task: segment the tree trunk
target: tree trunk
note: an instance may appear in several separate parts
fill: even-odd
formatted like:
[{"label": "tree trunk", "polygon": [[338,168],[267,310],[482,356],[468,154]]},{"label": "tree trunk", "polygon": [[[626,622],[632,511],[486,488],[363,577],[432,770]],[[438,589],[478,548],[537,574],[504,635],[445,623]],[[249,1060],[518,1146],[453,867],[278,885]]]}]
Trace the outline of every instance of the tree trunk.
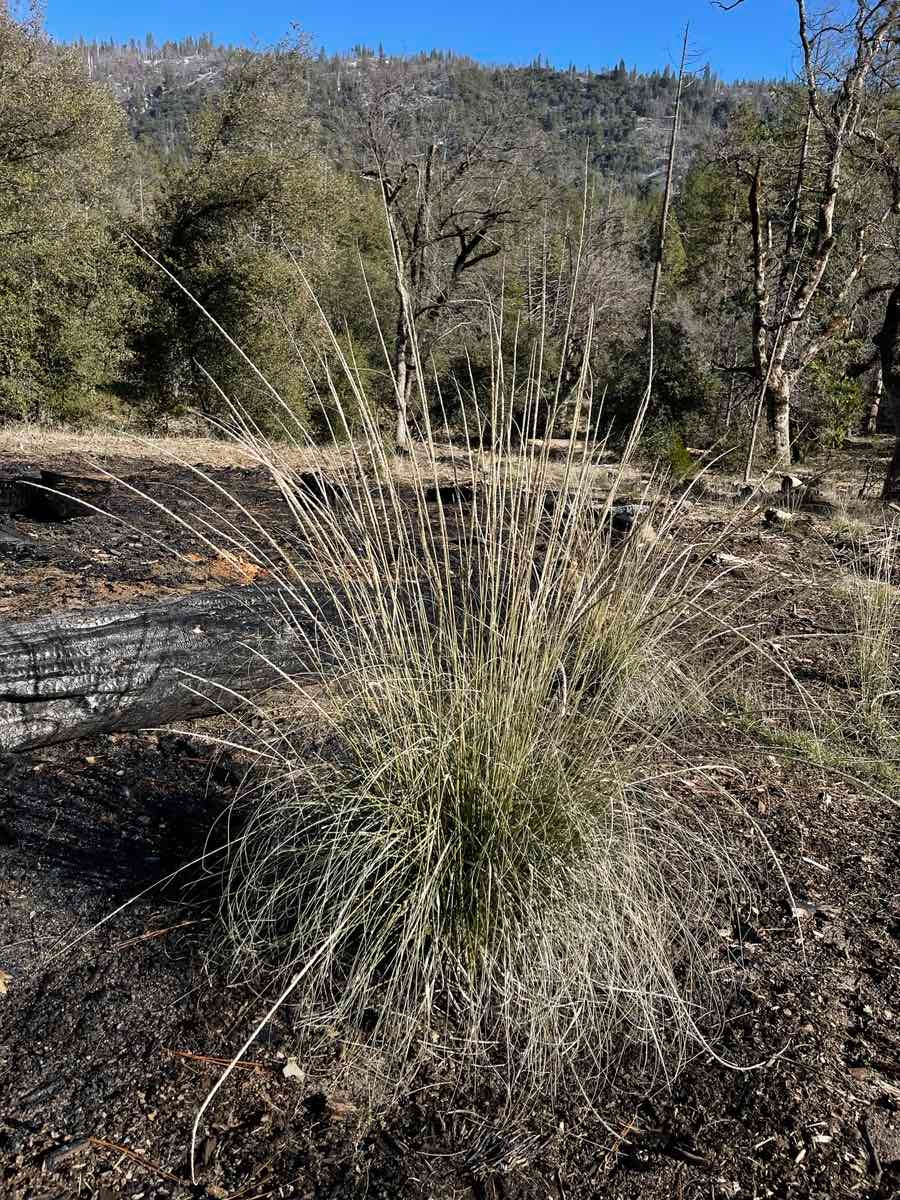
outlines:
[{"label": "tree trunk", "polygon": [[410,360],[410,344],[406,329],[405,313],[401,315],[398,325],[395,353],[396,420],[395,449],[398,455],[410,455],[412,446],[408,420],[408,407],[414,368]]},{"label": "tree trunk", "polygon": [[900,281],[889,296],[884,324],[881,330],[874,340],[879,350],[884,394],[891,408],[895,430],[895,449],[886,473],[883,489],[884,501],[900,501]]},{"label": "tree trunk", "polygon": [[242,696],[253,696],[284,679],[278,668],[289,675],[309,670],[303,634],[285,618],[282,591],[273,586],[224,588],[145,606],[113,606],[40,618],[0,628],[0,751],[18,751],[111,731],[145,728],[240,707]]},{"label": "tree trunk", "polygon": [[680,114],[685,67],[688,45],[688,25],[684,30],[682,53],[676,92],[668,157],[666,178],[658,234],[657,251],[648,310],[650,323],[654,319],[660,290],[665,253],[669,211],[673,189],[674,167],[679,128]]},{"label": "tree trunk", "polygon": [[[738,361],[736,341],[735,337],[736,321],[736,316],[732,323],[731,337],[732,353],[731,371],[728,396],[724,418],[724,433],[727,434],[730,429],[733,415],[734,402],[737,384],[737,367]],[[720,426],[718,410],[717,412],[715,431],[717,437],[723,432]]]},{"label": "tree trunk", "polygon": [[883,390],[883,384],[880,363],[875,369],[871,398],[863,429],[863,433],[870,436],[876,434],[879,413]]},{"label": "tree trunk", "polygon": [[774,451],[773,465],[777,468],[788,470],[791,464],[790,416],[791,386],[790,376],[783,369],[779,368],[772,372],[766,391],[766,399],[769,425],[773,435]]}]

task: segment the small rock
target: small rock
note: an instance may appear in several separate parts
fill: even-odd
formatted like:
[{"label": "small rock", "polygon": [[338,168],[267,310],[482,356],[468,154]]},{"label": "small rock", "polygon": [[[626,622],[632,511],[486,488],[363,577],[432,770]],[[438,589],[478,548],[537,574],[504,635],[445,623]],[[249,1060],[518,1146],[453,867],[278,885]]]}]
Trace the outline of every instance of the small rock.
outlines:
[{"label": "small rock", "polygon": [[289,1057],[282,1069],[282,1073],[285,1078],[295,1078],[301,1080],[305,1080],[305,1073],[300,1066],[296,1057]]},{"label": "small rock", "polygon": [[42,1168],[52,1170],[74,1156],[85,1150],[90,1149],[91,1145],[90,1138],[78,1138],[50,1150],[44,1154],[42,1161]]},{"label": "small rock", "polygon": [[725,553],[718,553],[713,556],[713,561],[718,565],[726,568],[730,570],[738,570],[752,566],[750,560],[744,559],[737,556]]},{"label": "small rock", "polygon": [[764,520],[765,524],[770,527],[781,528],[785,528],[792,524],[795,520],[795,515],[791,512],[787,510],[779,508],[770,508],[765,511]]},{"label": "small rock", "polygon": [[608,517],[610,527],[614,533],[623,534],[631,533],[640,517],[646,514],[648,510],[648,505],[629,503],[623,503],[610,506]]},{"label": "small rock", "polygon": [[794,491],[804,487],[804,481],[795,475],[787,474],[782,478],[781,485],[781,492],[788,496]]}]

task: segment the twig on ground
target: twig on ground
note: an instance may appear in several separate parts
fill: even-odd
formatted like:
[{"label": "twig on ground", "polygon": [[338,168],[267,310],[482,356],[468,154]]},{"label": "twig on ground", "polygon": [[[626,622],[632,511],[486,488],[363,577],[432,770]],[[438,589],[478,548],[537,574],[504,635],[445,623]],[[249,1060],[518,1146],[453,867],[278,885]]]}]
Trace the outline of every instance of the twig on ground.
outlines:
[{"label": "twig on ground", "polygon": [[629,1135],[636,1129],[637,1116],[631,1118],[621,1131],[614,1134],[613,1143],[607,1156],[607,1165],[610,1169],[613,1166],[622,1146],[627,1144]]},{"label": "twig on ground", "polygon": [[184,1186],[188,1186],[185,1180],[167,1171],[155,1163],[128,1147],[103,1139],[92,1136],[88,1138],[90,1144],[96,1148],[115,1152],[133,1161],[170,1182]]},{"label": "twig on ground", "polygon": [[274,1071],[275,1067],[259,1061],[247,1060],[236,1060],[226,1057],[199,1054],[166,1048],[164,1052],[174,1057],[215,1066],[232,1066],[236,1069],[255,1070],[269,1072]]},{"label": "twig on ground", "polygon": [[112,950],[120,950],[142,942],[160,938],[176,930],[202,923],[207,919],[198,919],[186,920],[167,927],[148,931],[113,945]]}]

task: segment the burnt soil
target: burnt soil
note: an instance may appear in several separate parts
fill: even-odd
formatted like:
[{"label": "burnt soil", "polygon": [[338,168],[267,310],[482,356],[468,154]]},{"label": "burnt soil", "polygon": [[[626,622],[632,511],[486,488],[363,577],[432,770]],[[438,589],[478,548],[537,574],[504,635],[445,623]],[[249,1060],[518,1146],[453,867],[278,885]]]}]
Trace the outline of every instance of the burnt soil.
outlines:
[{"label": "burnt soil", "polygon": [[[640,1085],[626,1073],[594,1109],[570,1095],[526,1112],[510,1111],[490,1089],[463,1097],[427,1080],[373,1118],[348,1081],[330,1087],[328,1072],[284,1075],[285,1060],[295,1052],[286,1020],[271,1023],[217,1097],[199,1135],[199,1184],[191,1185],[187,1154],[194,1116],[221,1069],[266,1010],[261,1000],[221,979],[210,951],[218,941],[216,881],[194,871],[165,886],[150,886],[202,853],[210,829],[232,799],[246,767],[198,737],[172,732],[108,736],[4,759],[0,767],[0,1194],[10,1198],[339,1197],[680,1198],[697,1197],[898,1197],[900,1192],[900,816],[890,782],[871,789],[848,776],[787,761],[736,725],[718,720],[692,731],[693,744],[739,768],[728,782],[736,810],[749,813],[770,840],[793,890],[792,902],[775,871],[761,881],[761,901],[720,934],[720,965],[732,999],[716,1052],[727,1061],[764,1066],[739,1072],[699,1053],[671,1084]],[[53,526],[17,520],[12,527],[35,544],[0,548],[0,619],[9,620],[79,606],[175,594],[233,580],[215,556],[118,487],[107,506],[139,532],[97,513]],[[756,518],[726,548],[748,562],[728,585],[766,595],[765,629],[774,646],[787,646],[824,705],[853,704],[835,670],[835,638],[816,632],[841,626],[841,608],[822,581],[839,569],[841,552],[824,526],[771,532]],[[257,471],[210,472],[273,523],[288,522],[270,483]],[[198,482],[170,466],[142,464],[136,482],[152,495],[190,505]],[[692,511],[705,536],[726,520],[717,508],[700,504]],[[148,886],[148,892],[97,929],[95,925]],[[135,463],[109,463],[119,475],[135,474]],[[10,473],[35,464],[0,462]]]}]

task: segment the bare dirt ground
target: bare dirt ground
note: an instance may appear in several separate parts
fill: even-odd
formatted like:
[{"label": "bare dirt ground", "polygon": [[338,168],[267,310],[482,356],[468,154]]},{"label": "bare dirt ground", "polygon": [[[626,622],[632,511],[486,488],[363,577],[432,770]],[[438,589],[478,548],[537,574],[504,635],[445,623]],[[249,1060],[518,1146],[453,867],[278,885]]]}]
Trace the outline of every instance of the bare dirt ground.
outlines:
[{"label": "bare dirt ground", "polygon": [[[733,716],[718,708],[685,731],[684,754],[729,764],[734,809],[751,814],[772,844],[793,891],[792,899],[775,871],[760,880],[761,902],[721,931],[720,966],[732,1000],[717,1050],[722,1059],[759,1068],[735,1071],[699,1054],[673,1082],[647,1086],[626,1073],[593,1110],[572,1096],[526,1113],[510,1112],[491,1090],[461,1097],[429,1078],[373,1119],[360,1092],[330,1084],[327,1066],[301,1077],[283,1070],[293,1050],[288,1019],[273,1021],[219,1095],[201,1132],[199,1184],[191,1184],[187,1157],[192,1121],[210,1086],[265,1010],[259,999],[222,981],[209,951],[217,940],[215,879],[155,888],[96,931],[91,928],[128,899],[201,853],[211,825],[227,806],[246,767],[191,734],[113,735],[0,762],[0,1193],[14,1200],[313,1197],[635,1198],[752,1197],[888,1199],[900,1195],[900,790],[885,750],[859,743],[852,753],[836,733],[851,718],[858,698],[845,670],[848,618],[837,584],[844,569],[848,543],[827,514],[771,530],[753,510],[721,549],[744,561],[721,584],[750,599],[760,638],[791,667],[819,713],[836,717],[818,745],[818,767],[798,756],[790,694],[769,678],[734,681]],[[0,620],[86,605],[174,594],[234,580],[215,555],[119,487],[109,498],[110,517],[93,514],[61,525],[15,522],[35,545],[0,551]],[[199,485],[189,472],[151,455],[136,457],[119,448],[104,464],[169,505],[195,504]],[[284,508],[264,474],[194,447],[189,455],[273,524],[287,526]],[[0,474],[37,466],[75,467],[78,447],[7,443],[0,456]],[[731,514],[720,498],[698,500],[685,516],[684,536],[699,545],[718,536]],[[850,500],[858,493],[861,466],[848,455],[839,486]],[[855,518],[875,537],[884,515],[872,507]]]}]

